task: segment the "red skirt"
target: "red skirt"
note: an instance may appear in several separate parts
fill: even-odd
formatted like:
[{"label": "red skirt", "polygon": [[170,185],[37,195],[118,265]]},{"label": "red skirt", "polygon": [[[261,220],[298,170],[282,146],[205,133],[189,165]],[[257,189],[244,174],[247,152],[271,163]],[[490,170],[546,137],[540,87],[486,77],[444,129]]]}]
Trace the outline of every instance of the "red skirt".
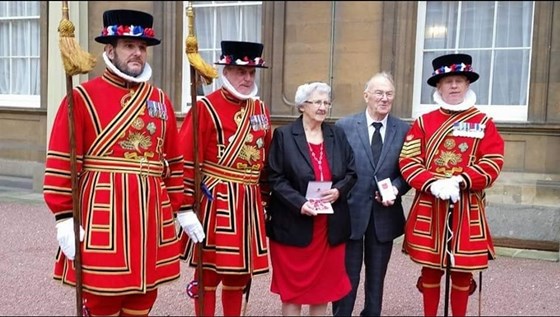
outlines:
[{"label": "red skirt", "polygon": [[311,244],[305,247],[298,247],[281,244],[271,240],[269,244],[269,252],[271,260],[272,272],[271,292],[279,294],[282,302],[296,304],[305,304],[316,305],[339,300],[350,292],[351,286],[345,267],[345,243],[333,247],[328,244],[327,237],[327,215],[316,215],[314,221],[313,235]]}]

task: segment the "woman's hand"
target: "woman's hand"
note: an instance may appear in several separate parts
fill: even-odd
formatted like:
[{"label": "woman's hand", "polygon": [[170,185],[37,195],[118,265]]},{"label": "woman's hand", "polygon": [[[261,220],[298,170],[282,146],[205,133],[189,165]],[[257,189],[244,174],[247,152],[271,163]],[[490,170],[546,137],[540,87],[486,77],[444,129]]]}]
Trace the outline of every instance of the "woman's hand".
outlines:
[{"label": "woman's hand", "polygon": [[302,206],[301,211],[301,213],[302,215],[315,216],[317,215],[317,208],[313,202],[312,201],[308,201]]},{"label": "woman's hand", "polygon": [[336,188],[332,188],[328,190],[327,190],[322,193],[321,200],[328,203],[334,203],[340,196],[339,190]]}]

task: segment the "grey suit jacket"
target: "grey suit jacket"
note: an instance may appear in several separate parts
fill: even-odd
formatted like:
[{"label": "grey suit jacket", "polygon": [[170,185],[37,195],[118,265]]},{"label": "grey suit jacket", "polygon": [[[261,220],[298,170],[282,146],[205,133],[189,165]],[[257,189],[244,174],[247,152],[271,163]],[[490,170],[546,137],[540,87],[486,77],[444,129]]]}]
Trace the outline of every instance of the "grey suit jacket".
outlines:
[{"label": "grey suit jacket", "polygon": [[[383,146],[379,161],[377,166],[373,163],[365,111],[342,118],[337,121],[336,125],[343,128],[354,153],[356,171],[358,176],[357,182],[350,192],[348,198],[352,228],[351,239],[361,239],[366,231],[371,216],[373,213],[376,236],[380,242],[388,242],[403,234],[405,221],[401,196],[409,191],[410,187],[402,177],[398,163],[399,156],[407,133],[410,128],[409,124],[399,118],[389,115],[387,119],[387,124]],[[399,191],[393,206],[385,207],[374,199],[377,186],[375,175],[379,181],[388,177]]]}]

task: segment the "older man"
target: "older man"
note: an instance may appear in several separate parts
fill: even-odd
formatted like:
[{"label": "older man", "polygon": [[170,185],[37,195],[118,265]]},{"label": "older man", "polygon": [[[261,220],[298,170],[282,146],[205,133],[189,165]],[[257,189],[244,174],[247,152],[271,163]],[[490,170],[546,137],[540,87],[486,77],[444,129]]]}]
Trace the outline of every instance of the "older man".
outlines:
[{"label": "older man", "polygon": [[346,248],[346,268],[352,283],[352,291],[344,298],[333,303],[333,315],[338,316],[350,316],[353,310],[362,266],[365,263],[365,303],[360,315],[365,316],[377,316],[381,315],[384,281],[393,246],[393,240],[403,234],[405,220],[401,197],[411,188],[401,176],[398,165],[398,159],[409,125],[400,119],[390,114],[395,96],[393,80],[389,73],[381,72],[371,77],[366,84],[363,95],[366,106],[365,111],[338,120],[336,124],[344,129],[356,157],[357,183],[349,195],[348,201],[350,209],[352,232]]},{"label": "older man", "polygon": [[[194,267],[199,261],[198,251],[202,250],[203,315],[213,316],[215,311],[216,288],[221,282],[223,314],[227,316],[240,316],[243,290],[253,275],[268,272],[268,250],[264,222],[264,203],[261,191],[260,180],[271,138],[271,132],[268,108],[256,97],[258,89],[255,80],[257,68],[266,68],[262,57],[263,45],[259,43],[228,41],[222,41],[222,55],[218,65],[223,65],[221,78],[223,86],[196,103],[200,113],[196,130],[200,141],[197,150],[193,145],[193,120],[190,112],[180,130],[180,145],[183,149],[185,164],[184,182],[186,187],[185,201],[178,216],[183,229],[182,241],[186,244],[183,257]],[[202,226],[193,211],[194,199],[194,176],[194,160],[196,154],[199,158],[202,171],[202,185],[205,194],[201,198],[198,218],[202,219]],[[202,243],[202,248],[195,248],[196,243]],[[199,313],[198,299],[194,304]]]}]

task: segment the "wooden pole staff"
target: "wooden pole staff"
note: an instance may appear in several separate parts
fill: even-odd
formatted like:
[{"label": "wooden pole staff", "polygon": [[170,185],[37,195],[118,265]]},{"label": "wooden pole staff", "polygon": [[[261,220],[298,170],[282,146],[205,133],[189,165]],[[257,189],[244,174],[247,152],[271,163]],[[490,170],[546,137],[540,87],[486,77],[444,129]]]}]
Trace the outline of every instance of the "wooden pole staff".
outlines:
[{"label": "wooden pole staff", "polygon": [[72,202],[73,220],[75,243],[75,257],[74,261],[76,280],[76,308],[77,316],[83,316],[82,289],[82,272],[81,249],[80,235],[81,215],[79,208],[76,154],[74,118],[74,106],[72,76],[76,74],[83,74],[88,72],[94,67],[96,59],[88,53],[81,50],[75,40],[74,35],[75,28],[69,19],[68,1],[62,1],[62,17],[58,29],[60,37],[59,44],[63,63],[66,75],[66,87],[68,107],[68,115],[70,151],[70,164],[72,191]]},{"label": "wooden pole staff", "polygon": [[479,274],[479,283],[478,306],[478,316],[481,316],[481,308],[482,302],[481,304],[482,298],[481,299],[482,289],[482,271],[480,271]]},{"label": "wooden pole staff", "polygon": [[[206,63],[198,53],[198,44],[194,32],[194,14],[191,2],[188,2],[187,13],[189,33],[186,42],[186,52],[190,65],[190,81],[191,103],[192,118],[193,122],[192,126],[193,130],[194,162],[194,204],[193,208],[201,222],[203,221],[200,210],[201,182],[199,154],[198,128],[199,124],[197,104],[197,77],[199,73],[205,84],[211,84],[213,79],[217,77],[217,73],[216,69]],[[202,257],[202,242],[197,244],[197,257],[198,309],[197,316],[204,316],[204,291]]]},{"label": "wooden pole staff", "polygon": [[446,260],[445,281],[445,295],[444,312],[444,316],[447,317],[449,310],[450,281],[451,267],[453,263],[451,257],[453,256],[452,251],[452,243],[453,233],[452,229],[453,223],[453,216],[454,203],[449,199],[448,215],[446,223],[445,240],[446,245],[445,249],[447,262]]}]

